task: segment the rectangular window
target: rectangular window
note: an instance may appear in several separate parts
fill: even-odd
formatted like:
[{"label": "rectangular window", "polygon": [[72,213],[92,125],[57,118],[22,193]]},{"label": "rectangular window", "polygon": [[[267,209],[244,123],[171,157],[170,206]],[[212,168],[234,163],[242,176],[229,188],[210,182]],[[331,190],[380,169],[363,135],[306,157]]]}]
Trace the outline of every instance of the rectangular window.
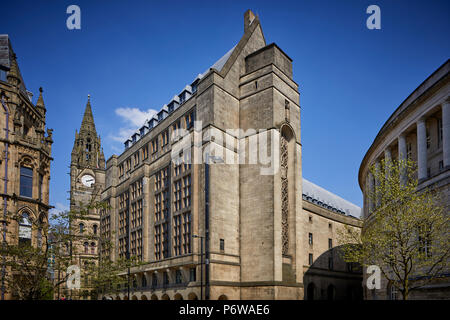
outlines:
[{"label": "rectangular window", "polygon": [[407,159],[411,159],[412,157],[412,145],[411,143],[407,143]]},{"label": "rectangular window", "polygon": [[191,204],[191,177],[192,176],[188,175],[184,177],[183,178],[183,200],[184,208],[189,208]]},{"label": "rectangular window", "polygon": [[190,268],[190,281],[196,281],[196,268]]},{"label": "rectangular window", "polygon": [[182,282],[182,275],[181,270],[176,270],[176,282],[177,284],[181,284]]},{"label": "rectangular window", "polygon": [[195,115],[194,112],[190,112],[187,116],[186,114],[185,120],[186,124],[186,129],[188,130],[192,128],[194,123],[194,119]]},{"label": "rectangular window", "polygon": [[224,239],[220,239],[220,251],[224,251],[225,244]]},{"label": "rectangular window", "polygon": [[156,139],[152,140],[151,144],[152,146],[152,154],[154,154],[158,152],[158,138],[154,138]]},{"label": "rectangular window", "polygon": [[313,263],[313,254],[310,253],[309,256],[309,262],[308,260],[309,265],[312,265]]},{"label": "rectangular window", "polygon": [[183,246],[184,254],[188,254],[191,253],[191,214],[190,212],[187,212],[183,213]]},{"label": "rectangular window", "polygon": [[147,159],[149,154],[149,147],[148,142],[142,149],[142,154],[143,160]]},{"label": "rectangular window", "polygon": [[155,228],[155,258],[156,260],[160,260],[161,259],[162,249],[161,251],[162,246],[161,235],[161,225],[156,225]]},{"label": "rectangular window", "polygon": [[139,152],[136,152],[134,155],[134,167],[138,166],[140,161],[140,157],[139,154],[140,156]]},{"label": "rectangular window", "polygon": [[168,145],[169,141],[169,131],[168,129],[166,130],[162,133],[162,147],[166,147],[164,146]]},{"label": "rectangular window", "polygon": [[439,171],[443,171],[444,167],[443,165],[443,161],[441,161],[443,160],[439,161]]},{"label": "rectangular window", "polygon": [[328,245],[329,249],[332,249],[333,248],[332,239],[328,239]]},{"label": "rectangular window", "polygon": [[39,201],[43,202],[43,175],[41,174],[39,174]]},{"label": "rectangular window", "polygon": [[313,245],[313,234],[311,233],[309,233],[308,242],[309,240],[309,245]]},{"label": "rectangular window", "polygon": [[172,125],[172,140],[175,141],[181,136],[181,122],[182,121],[178,120]]},{"label": "rectangular window", "polygon": [[21,167],[20,172],[20,195],[23,196],[27,197],[32,198],[33,175],[33,169],[25,167]]},{"label": "rectangular window", "polygon": [[182,239],[181,228],[181,215],[178,215],[173,217],[174,223],[174,252],[175,256],[180,255],[181,255],[181,243]]}]

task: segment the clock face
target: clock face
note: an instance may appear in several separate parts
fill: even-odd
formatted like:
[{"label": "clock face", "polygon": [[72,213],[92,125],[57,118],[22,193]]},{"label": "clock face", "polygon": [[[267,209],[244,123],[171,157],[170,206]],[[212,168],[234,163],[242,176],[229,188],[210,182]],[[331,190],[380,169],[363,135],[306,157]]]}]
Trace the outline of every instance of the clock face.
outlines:
[{"label": "clock face", "polygon": [[91,187],[95,182],[95,178],[93,176],[89,175],[84,175],[81,177],[81,181],[84,186]]}]

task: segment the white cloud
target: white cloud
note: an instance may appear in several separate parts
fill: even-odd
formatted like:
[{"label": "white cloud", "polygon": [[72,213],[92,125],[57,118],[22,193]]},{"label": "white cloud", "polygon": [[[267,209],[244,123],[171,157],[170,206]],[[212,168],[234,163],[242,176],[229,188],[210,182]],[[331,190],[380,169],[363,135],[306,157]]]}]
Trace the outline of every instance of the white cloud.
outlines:
[{"label": "white cloud", "polygon": [[159,111],[152,109],[144,110],[144,111],[137,108],[116,108],[115,112],[121,119],[124,124],[124,126],[118,128],[118,129],[114,134],[110,134],[109,138],[117,142],[123,143],[135,132],[149,119]]},{"label": "white cloud", "polygon": [[157,113],[157,111],[152,109],[148,109],[147,111],[143,111],[137,108],[119,108],[115,110],[115,112],[118,116],[122,117],[123,120],[130,125],[132,125],[137,128],[143,125],[145,121]]},{"label": "white cloud", "polygon": [[62,212],[67,211],[69,210],[69,206],[59,202],[58,201],[55,205],[55,208],[50,209],[50,217],[54,216],[54,215]]}]

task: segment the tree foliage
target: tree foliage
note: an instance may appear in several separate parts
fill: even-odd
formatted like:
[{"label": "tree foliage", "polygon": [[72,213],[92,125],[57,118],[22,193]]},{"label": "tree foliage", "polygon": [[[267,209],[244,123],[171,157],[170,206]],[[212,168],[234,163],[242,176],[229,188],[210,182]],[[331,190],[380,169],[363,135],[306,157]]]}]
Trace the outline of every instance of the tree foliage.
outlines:
[{"label": "tree foliage", "polygon": [[[11,293],[14,299],[27,300],[36,300],[53,299],[61,290],[65,292],[66,285],[69,275],[66,271],[69,266],[76,264],[80,266],[82,287],[87,283],[90,290],[91,298],[97,298],[98,294],[106,288],[113,292],[117,289],[118,285],[126,283],[127,279],[122,274],[125,269],[139,264],[134,257],[112,261],[107,258],[99,259],[92,259],[92,263],[80,263],[79,256],[80,241],[95,240],[103,246],[107,246],[113,251],[113,246],[109,239],[103,238],[98,234],[84,232],[81,236],[77,230],[79,221],[88,220],[90,211],[104,209],[108,206],[104,203],[99,202],[79,207],[81,209],[55,213],[50,218],[48,222],[33,218],[29,218],[32,237],[32,241],[27,242],[21,241],[20,235],[11,230],[18,230],[10,227],[7,236],[8,241],[0,247],[0,255],[6,258],[2,261],[6,266],[7,273],[4,279],[7,292]],[[9,223],[21,224],[23,218],[21,214],[10,215]],[[83,291],[77,293],[83,296]]]},{"label": "tree foliage", "polygon": [[345,261],[350,262],[357,262],[366,267],[370,265],[377,265],[390,285],[395,287],[402,293],[403,299],[407,300],[411,291],[416,290],[432,281],[449,269],[449,218],[445,202],[441,193],[436,188],[428,187],[419,190],[415,163],[409,160],[382,160],[378,166],[374,165],[369,168],[374,180],[374,186],[371,191],[367,192],[369,212],[368,216],[363,219],[363,231],[358,233],[349,228],[345,228],[339,235],[339,240],[343,247],[341,252]]}]

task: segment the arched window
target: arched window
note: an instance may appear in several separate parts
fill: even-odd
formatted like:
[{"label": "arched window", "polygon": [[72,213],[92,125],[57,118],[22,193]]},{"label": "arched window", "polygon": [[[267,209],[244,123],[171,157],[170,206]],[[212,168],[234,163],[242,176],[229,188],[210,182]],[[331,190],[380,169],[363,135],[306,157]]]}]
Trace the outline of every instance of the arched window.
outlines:
[{"label": "arched window", "polygon": [[147,287],[147,279],[145,275],[143,275],[142,278],[142,287],[145,287],[143,288]]},{"label": "arched window", "polygon": [[84,233],[84,227],[85,227],[83,223],[80,223],[79,226],[79,230],[80,234],[83,233]]},{"label": "arched window", "polygon": [[94,242],[92,242],[91,245],[91,254],[95,254],[95,248],[96,246]]},{"label": "arched window", "polygon": [[98,227],[95,223],[93,226],[93,231],[94,235],[97,235],[98,229]]},{"label": "arched window", "polygon": [[87,255],[89,247],[89,243],[87,242],[85,242],[84,245],[84,253],[86,253]]},{"label": "arched window", "polygon": [[31,233],[32,227],[31,220],[29,216],[28,212],[23,212],[19,224],[19,244],[22,245],[31,245]]}]

